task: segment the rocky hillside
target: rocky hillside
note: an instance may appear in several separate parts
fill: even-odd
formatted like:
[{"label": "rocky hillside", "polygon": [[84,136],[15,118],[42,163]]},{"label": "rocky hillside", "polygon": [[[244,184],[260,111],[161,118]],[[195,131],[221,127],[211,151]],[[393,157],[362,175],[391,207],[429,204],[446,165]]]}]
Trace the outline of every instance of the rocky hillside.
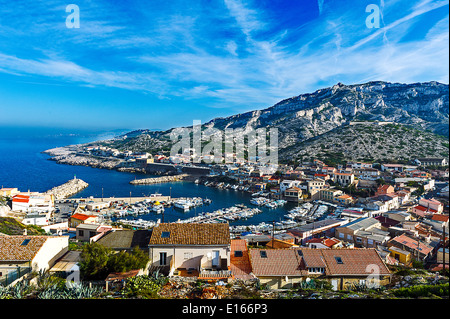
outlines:
[{"label": "rocky hillside", "polygon": [[[407,84],[379,82],[351,85],[337,84],[332,87],[321,89],[309,94],[304,94],[284,100],[266,109],[243,113],[224,118],[216,118],[204,124],[202,128],[216,128],[222,130],[229,128],[242,128],[246,130],[264,127],[278,127],[279,157],[284,158],[306,153],[321,154],[314,146],[323,144],[332,151],[341,152],[346,156],[378,159],[380,158],[400,156],[411,158],[420,154],[428,156],[442,156],[444,152],[448,152],[448,143],[445,148],[437,135],[449,137],[449,85],[433,82]],[[160,150],[169,151],[171,143],[168,135],[173,130],[154,132],[147,129],[128,133],[120,138],[107,142],[110,146],[122,149],[153,152]],[[381,136],[371,138],[370,143],[363,147],[358,143],[334,143],[340,147],[326,144],[360,133],[360,140],[364,140],[365,133],[371,125],[349,126],[352,121],[371,121],[392,122],[400,128],[394,132],[396,136],[390,138],[374,128]],[[430,143],[412,143],[419,137]],[[329,142],[321,141],[324,137]],[[406,147],[402,152],[400,146]]]},{"label": "rocky hillside", "polygon": [[341,126],[323,134],[285,148],[280,156],[281,159],[286,161],[290,159],[308,159],[319,158],[331,163],[339,163],[345,160],[376,162],[407,162],[412,159],[419,157],[448,157],[449,145],[447,138],[435,134],[427,131],[421,131],[406,125],[396,124],[389,124],[381,125],[376,122],[367,122],[358,124]]}]

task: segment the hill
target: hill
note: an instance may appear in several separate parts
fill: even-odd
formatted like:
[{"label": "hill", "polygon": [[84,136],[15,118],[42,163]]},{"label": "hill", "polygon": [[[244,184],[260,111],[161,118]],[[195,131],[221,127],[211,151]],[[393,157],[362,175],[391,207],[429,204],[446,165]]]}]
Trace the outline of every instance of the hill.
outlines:
[{"label": "hill", "polygon": [[[325,150],[337,156],[344,156],[343,160],[366,158],[376,160],[395,158],[407,160],[420,156],[448,156],[448,145],[441,136],[449,137],[449,85],[433,82],[405,84],[377,81],[363,84],[347,85],[340,83],[330,87],[286,99],[268,108],[214,119],[202,125],[202,129],[215,128],[223,131],[228,128],[240,128],[246,131],[259,128],[278,128],[279,152],[280,160],[324,154]],[[153,153],[162,151],[168,154],[171,146],[170,134],[175,128],[166,131],[138,130],[102,143],[120,150],[143,151]],[[377,128],[377,122],[392,122],[391,126],[382,125]],[[352,125],[356,121],[364,121],[363,125]]]}]

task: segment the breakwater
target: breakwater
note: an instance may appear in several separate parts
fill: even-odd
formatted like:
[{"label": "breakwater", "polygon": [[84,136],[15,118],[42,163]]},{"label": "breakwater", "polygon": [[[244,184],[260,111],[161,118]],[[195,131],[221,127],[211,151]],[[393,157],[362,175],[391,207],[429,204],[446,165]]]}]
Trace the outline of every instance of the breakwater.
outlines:
[{"label": "breakwater", "polygon": [[63,199],[67,198],[77,193],[86,188],[89,184],[80,179],[75,178],[59,186],[53,188],[44,193],[47,194],[53,194],[56,200]]},{"label": "breakwater", "polygon": [[170,182],[179,181],[185,180],[189,175],[185,174],[179,174],[181,175],[164,176],[151,178],[137,179],[130,181],[130,184],[137,185],[144,185],[162,183]]}]

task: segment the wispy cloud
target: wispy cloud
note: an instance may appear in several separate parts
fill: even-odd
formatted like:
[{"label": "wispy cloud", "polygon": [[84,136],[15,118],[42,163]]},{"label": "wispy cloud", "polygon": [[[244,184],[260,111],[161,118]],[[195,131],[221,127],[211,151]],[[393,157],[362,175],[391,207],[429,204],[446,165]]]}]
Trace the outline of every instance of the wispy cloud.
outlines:
[{"label": "wispy cloud", "polygon": [[[433,23],[427,23],[429,29],[424,36],[401,41],[411,28],[426,19],[426,14],[436,10],[444,10],[449,1],[411,1],[379,2],[382,13],[382,29],[367,29],[364,24],[365,14],[364,7],[357,2],[326,10],[333,2],[317,0],[320,15],[306,23],[296,22],[294,16],[286,26],[274,24],[275,18],[268,19],[265,5],[239,0],[213,1],[208,8],[193,4],[157,2],[151,4],[155,10],[137,10],[139,17],[125,5],[116,7],[105,2],[94,5],[87,0],[82,7],[82,27],[78,30],[65,30],[63,6],[58,2],[36,21],[24,18],[23,22],[0,23],[0,72],[18,76],[48,77],[87,86],[103,86],[155,94],[162,98],[179,97],[202,100],[208,106],[244,110],[269,106],[283,98],[314,90],[340,81],[346,83],[359,83],[369,80],[383,80],[396,82],[409,82],[436,80],[448,83],[448,13]],[[24,15],[6,6],[0,12],[17,19]],[[27,9],[38,12],[46,6],[40,2]],[[39,27],[27,35],[25,29],[34,23]],[[179,10],[169,8],[155,9],[164,6],[181,6]]]}]

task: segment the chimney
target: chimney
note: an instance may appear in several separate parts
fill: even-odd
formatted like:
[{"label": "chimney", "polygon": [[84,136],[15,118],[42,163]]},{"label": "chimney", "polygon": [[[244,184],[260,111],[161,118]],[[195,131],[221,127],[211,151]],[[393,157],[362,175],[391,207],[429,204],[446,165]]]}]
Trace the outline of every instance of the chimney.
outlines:
[{"label": "chimney", "polygon": [[26,236],[27,234],[27,229],[24,229],[23,231],[23,235]]}]

